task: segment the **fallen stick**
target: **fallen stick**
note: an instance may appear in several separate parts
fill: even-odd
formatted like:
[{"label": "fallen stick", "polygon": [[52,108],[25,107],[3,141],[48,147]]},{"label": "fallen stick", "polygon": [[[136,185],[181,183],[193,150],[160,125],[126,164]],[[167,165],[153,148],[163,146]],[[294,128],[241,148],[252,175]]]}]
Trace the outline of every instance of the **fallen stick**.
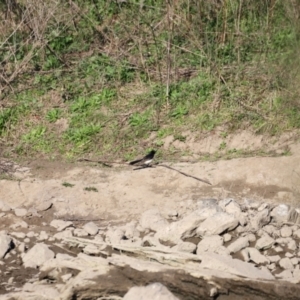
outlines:
[{"label": "fallen stick", "polygon": [[161,166],[172,170],[176,171],[181,174],[187,177],[190,177],[199,181],[203,182],[207,184],[212,185],[210,182],[199,178],[188,174],[178,170],[169,166],[161,164],[157,164],[157,166]]}]

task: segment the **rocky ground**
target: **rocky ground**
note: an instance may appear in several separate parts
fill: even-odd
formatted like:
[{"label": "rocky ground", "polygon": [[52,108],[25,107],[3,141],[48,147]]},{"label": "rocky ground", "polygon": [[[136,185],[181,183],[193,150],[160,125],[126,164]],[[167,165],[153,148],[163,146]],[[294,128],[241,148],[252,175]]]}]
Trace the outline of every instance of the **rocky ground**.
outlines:
[{"label": "rocky ground", "polygon": [[135,171],[128,167],[101,168],[95,165],[70,165],[59,163],[38,162],[21,166],[1,160],[2,171],[14,174],[14,179],[4,177],[0,182],[0,268],[1,274],[0,299],[165,299],[299,299],[300,265],[300,218],[299,214],[300,176],[300,157],[295,153],[289,157],[239,159],[209,163],[181,163],[170,165],[177,170],[210,181],[209,185],[160,166]]}]

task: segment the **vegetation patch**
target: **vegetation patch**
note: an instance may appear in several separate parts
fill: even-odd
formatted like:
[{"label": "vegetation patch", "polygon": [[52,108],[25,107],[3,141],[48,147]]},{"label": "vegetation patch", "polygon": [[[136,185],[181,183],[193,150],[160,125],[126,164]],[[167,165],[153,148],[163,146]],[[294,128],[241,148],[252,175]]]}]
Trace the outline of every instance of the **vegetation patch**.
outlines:
[{"label": "vegetation patch", "polygon": [[[300,4],[292,0],[268,1],[160,1],[147,0],[140,2],[134,0],[122,1],[69,1],[15,0],[13,9],[6,1],[0,3],[0,59],[2,71],[0,81],[0,138],[6,146],[4,156],[30,157],[34,155],[72,159],[84,155],[127,159],[148,148],[164,146],[164,138],[172,134],[175,140],[185,142],[184,131],[207,133],[221,127],[223,131],[228,133],[247,128],[259,134],[274,135],[300,128],[299,76],[300,72],[299,22]],[[220,151],[229,150],[225,141],[219,147]],[[150,139],[154,131],[157,139]],[[173,148],[167,153],[176,153]]]}]

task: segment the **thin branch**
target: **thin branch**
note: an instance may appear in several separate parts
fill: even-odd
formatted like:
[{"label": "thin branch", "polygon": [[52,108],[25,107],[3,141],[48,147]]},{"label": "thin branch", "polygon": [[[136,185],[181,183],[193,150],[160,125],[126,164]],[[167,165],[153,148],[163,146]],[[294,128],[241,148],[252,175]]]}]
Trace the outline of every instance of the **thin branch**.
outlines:
[{"label": "thin branch", "polygon": [[203,182],[207,184],[212,185],[210,182],[203,179],[201,179],[197,177],[193,176],[178,170],[169,166],[161,164],[158,164],[158,166],[161,166],[175,171],[187,177],[190,177],[199,181]]}]

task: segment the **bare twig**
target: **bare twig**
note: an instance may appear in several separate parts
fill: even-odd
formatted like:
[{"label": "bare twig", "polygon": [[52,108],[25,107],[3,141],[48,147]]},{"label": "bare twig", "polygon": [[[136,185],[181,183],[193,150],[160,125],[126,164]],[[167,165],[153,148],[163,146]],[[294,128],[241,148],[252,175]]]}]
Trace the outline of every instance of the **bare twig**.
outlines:
[{"label": "bare twig", "polygon": [[197,177],[193,176],[178,170],[169,166],[161,164],[158,164],[158,166],[161,166],[175,171],[187,177],[190,177],[199,181],[203,182],[207,184],[212,185],[210,182],[203,179],[201,179]]}]

